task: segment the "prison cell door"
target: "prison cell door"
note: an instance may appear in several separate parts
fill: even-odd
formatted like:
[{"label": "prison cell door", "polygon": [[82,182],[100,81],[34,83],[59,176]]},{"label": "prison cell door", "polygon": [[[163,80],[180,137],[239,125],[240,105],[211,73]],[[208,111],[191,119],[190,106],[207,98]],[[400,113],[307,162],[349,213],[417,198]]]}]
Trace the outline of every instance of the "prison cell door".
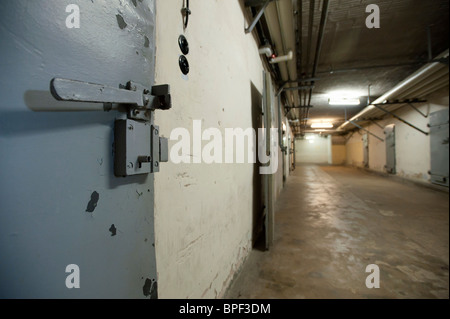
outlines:
[{"label": "prison cell door", "polygon": [[368,168],[369,166],[369,139],[368,134],[363,134],[362,138],[363,144],[363,163],[364,167]]},{"label": "prison cell door", "polygon": [[393,124],[391,125],[387,125],[384,129],[385,136],[386,156],[386,165],[385,167],[387,172],[391,174],[396,174],[396,160],[395,139],[395,125]]},{"label": "prison cell door", "polygon": [[449,185],[449,113],[448,109],[430,113],[430,137],[431,159],[431,168],[430,172],[431,178],[431,182],[440,185],[448,187]]},{"label": "prison cell door", "polygon": [[[39,1],[17,0],[4,3],[0,12],[0,37],[2,45],[0,64],[0,164],[0,298],[157,298],[157,285],[153,222],[154,174],[142,174],[117,178],[114,173],[114,131],[116,119],[126,118],[127,114],[115,111],[115,103],[99,104],[108,112],[98,111],[99,103],[57,101],[50,91],[51,79],[60,78],[85,82],[58,82],[58,90],[67,91],[60,99],[93,99],[92,94],[119,94],[115,97],[124,101],[134,93],[123,92],[129,80],[149,88],[153,86],[155,51],[155,0],[115,0],[103,1],[53,0]],[[88,83],[102,84],[100,88]]]}]

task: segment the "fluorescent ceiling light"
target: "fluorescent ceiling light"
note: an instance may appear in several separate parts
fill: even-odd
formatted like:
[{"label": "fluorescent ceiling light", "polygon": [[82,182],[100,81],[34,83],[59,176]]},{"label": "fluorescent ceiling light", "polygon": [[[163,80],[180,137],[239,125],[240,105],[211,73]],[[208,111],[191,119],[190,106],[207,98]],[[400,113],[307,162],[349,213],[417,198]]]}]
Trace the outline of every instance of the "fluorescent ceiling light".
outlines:
[{"label": "fluorescent ceiling light", "polygon": [[329,99],[329,105],[360,105],[360,99],[358,98],[340,97],[332,97],[330,98]]},{"label": "fluorescent ceiling light", "polygon": [[311,124],[311,128],[318,129],[333,128],[333,124],[330,122],[316,122],[318,123],[313,123]]},{"label": "fluorescent ceiling light", "polygon": [[359,92],[352,90],[343,90],[339,91],[335,91],[328,94],[329,100],[329,104],[332,105],[360,105],[360,96],[361,96],[360,92]]}]

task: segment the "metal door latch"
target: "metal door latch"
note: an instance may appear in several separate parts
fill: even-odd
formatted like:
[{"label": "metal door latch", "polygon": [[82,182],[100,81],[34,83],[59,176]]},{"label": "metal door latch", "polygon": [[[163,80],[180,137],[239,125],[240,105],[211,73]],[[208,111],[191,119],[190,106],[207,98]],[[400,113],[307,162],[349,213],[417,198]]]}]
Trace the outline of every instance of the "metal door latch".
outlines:
[{"label": "metal door latch", "polygon": [[172,105],[169,85],[159,85],[148,88],[133,82],[128,82],[124,88],[116,88],[104,85],[67,79],[55,78],[50,82],[50,91],[54,98],[61,101],[67,101],[97,103],[103,103],[103,111],[117,110],[127,112],[127,120],[119,119],[115,121],[114,134],[114,175],[119,176],[126,176],[159,172],[160,162],[168,162],[168,140],[159,136],[159,127],[152,124],[152,110],[169,110]]},{"label": "metal door latch", "polygon": [[161,162],[168,162],[168,139],[159,136],[159,127],[151,124],[148,122],[143,122],[130,119],[124,120],[116,120],[114,131],[114,143],[115,147],[114,160],[114,174],[117,176],[128,176],[132,175],[154,173],[159,172]]},{"label": "metal door latch", "polygon": [[117,108],[121,105],[126,107],[129,112],[130,117],[143,120],[150,120],[150,117],[136,116],[147,111],[156,109],[167,110],[171,108],[170,86],[166,84],[154,86],[150,89],[143,86],[135,82],[129,81],[124,88],[118,88],[110,87],[105,85],[67,79],[55,78],[50,82],[50,90],[54,98],[61,101],[87,102],[94,103],[103,103],[105,112]]}]

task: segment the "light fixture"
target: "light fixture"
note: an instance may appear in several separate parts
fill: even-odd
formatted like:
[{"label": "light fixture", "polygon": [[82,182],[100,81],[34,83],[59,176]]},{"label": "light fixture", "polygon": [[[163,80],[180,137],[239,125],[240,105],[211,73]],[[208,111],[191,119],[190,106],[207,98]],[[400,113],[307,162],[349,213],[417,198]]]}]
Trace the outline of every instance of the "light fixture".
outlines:
[{"label": "light fixture", "polygon": [[360,96],[361,96],[358,92],[350,90],[345,90],[347,91],[336,91],[329,94],[328,93],[329,101],[328,99],[329,105],[360,105]]},{"label": "light fixture", "polygon": [[332,97],[330,98],[329,99],[329,105],[360,105],[360,99],[358,98],[340,97]]},{"label": "light fixture", "polygon": [[316,123],[312,123],[310,127],[314,129],[321,129],[332,128],[334,127],[332,123],[330,122],[318,122]]}]

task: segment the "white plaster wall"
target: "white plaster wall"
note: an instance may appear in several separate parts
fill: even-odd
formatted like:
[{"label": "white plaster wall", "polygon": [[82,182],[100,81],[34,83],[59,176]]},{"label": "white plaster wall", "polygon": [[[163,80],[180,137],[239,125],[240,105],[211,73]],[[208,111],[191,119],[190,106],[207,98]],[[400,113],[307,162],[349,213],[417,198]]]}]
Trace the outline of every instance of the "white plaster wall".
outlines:
[{"label": "white plaster wall", "polygon": [[[251,249],[252,219],[252,184],[253,164],[183,164],[163,163],[160,173],[155,174],[155,227],[159,298],[210,298],[221,297],[233,276]],[[190,2],[191,15],[188,28],[183,32],[181,12],[183,0],[157,1],[156,83],[167,83],[171,85],[173,108],[169,111],[157,112],[156,121],[163,136],[169,137],[173,128],[183,127],[192,132],[192,120],[202,120],[202,128],[217,127],[224,133],[224,128],[252,128],[251,105],[251,81],[262,94],[263,90],[263,68],[254,35],[244,33],[245,20],[239,1],[221,1],[199,0]],[[177,42],[179,34],[185,34],[190,46],[188,57],[191,71],[187,80],[182,78],[178,65],[179,50]],[[176,142],[170,140],[169,148]]]},{"label": "white plaster wall", "polygon": [[346,161],[346,146],[344,145],[332,145],[332,164],[335,165],[344,165]]},{"label": "white plaster wall", "polygon": [[328,164],[332,164],[333,163],[333,159],[332,144],[332,137],[333,136],[329,135],[327,137],[327,146],[328,160]]},{"label": "white plaster wall", "polygon": [[[430,138],[427,136],[392,117],[389,117],[378,122],[365,127],[369,131],[382,138],[385,139],[383,128],[387,125],[392,124],[396,124],[396,168],[398,176],[424,181],[429,181],[428,171],[430,170]],[[385,142],[382,142],[369,134],[369,169],[382,172],[385,172],[386,157]],[[427,113],[429,108],[430,113],[449,107],[449,88],[446,87],[425,98],[428,102],[415,106],[423,113]],[[348,141],[346,146],[347,152],[347,164],[359,166],[362,166],[362,144],[359,143],[361,136],[356,132],[353,137]],[[409,106],[405,106],[395,112],[395,114],[428,133],[429,129],[427,126],[430,119],[423,117]]]},{"label": "white plaster wall", "polygon": [[[329,139],[326,137],[321,137],[317,134],[306,134],[304,139],[295,139],[296,146],[296,163],[310,163],[325,164],[329,162],[329,149],[330,151],[329,143]],[[313,138],[312,140],[307,139],[305,138],[309,136]]]},{"label": "white plaster wall", "polygon": [[346,164],[349,165],[359,167],[363,167],[363,160],[364,160],[362,136],[359,132],[355,132],[349,139],[346,144]]}]

